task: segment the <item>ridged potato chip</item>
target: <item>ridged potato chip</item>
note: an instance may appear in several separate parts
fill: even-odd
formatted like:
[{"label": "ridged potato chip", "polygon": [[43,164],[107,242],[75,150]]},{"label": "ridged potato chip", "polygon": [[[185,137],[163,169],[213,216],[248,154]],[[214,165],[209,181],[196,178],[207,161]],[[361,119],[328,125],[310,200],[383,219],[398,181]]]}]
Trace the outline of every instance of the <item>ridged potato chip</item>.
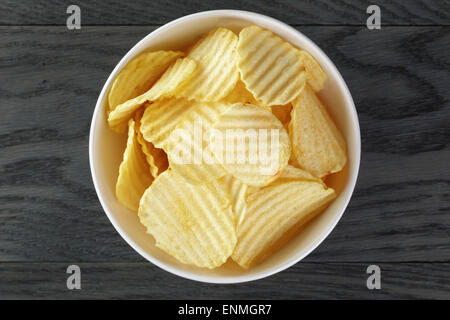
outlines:
[{"label": "ridged potato chip", "polygon": [[237,231],[238,237],[238,242],[231,258],[245,269],[260,262],[269,255],[282,244],[283,244],[297,232],[299,228],[305,224],[324,208],[331,200],[335,198],[335,192],[332,188],[325,189],[323,185],[319,183],[311,181],[293,181],[289,182],[276,184],[265,187],[250,195],[247,199],[247,209],[245,217]]},{"label": "ridged potato chip", "polygon": [[188,53],[188,57],[196,61],[197,67],[194,75],[191,80],[183,84],[176,92],[175,96],[179,98],[195,99],[201,101],[219,101],[231,92],[239,78],[237,66],[237,57],[235,49],[239,38],[231,31],[225,28],[217,28],[201,39],[198,42]]},{"label": "ridged potato chip", "polygon": [[162,51],[148,52],[142,53],[131,61],[119,72],[112,85],[108,96],[109,110],[112,111],[119,105],[130,99],[137,97],[151,88],[151,87],[171,64],[178,58],[182,57],[185,53],[177,51]]},{"label": "ridged potato chip", "polygon": [[153,177],[156,177],[163,172],[168,168],[168,159],[166,153],[161,149],[155,147],[152,143],[145,140],[142,135],[140,131],[140,124],[144,109],[140,108],[136,113],[135,118],[137,137],[137,139],[145,156],[150,168],[150,171]]},{"label": "ridged potato chip", "polygon": [[170,169],[157,177],[153,183],[145,192],[141,200],[138,213],[141,222],[147,227],[147,232],[155,238],[157,246],[183,263],[208,268],[214,268],[223,264],[232,253],[236,244],[236,235],[234,217],[228,197],[219,184],[215,180],[208,184],[190,185],[181,177]]},{"label": "ridged potato chip", "polygon": [[327,77],[325,73],[321,67],[318,63],[307,51],[300,50],[306,70],[306,77],[307,81],[311,88],[315,91],[320,91],[323,87],[327,79]]},{"label": "ridged potato chip", "polygon": [[154,101],[162,98],[171,96],[178,86],[190,79],[196,66],[195,62],[189,58],[182,58],[184,59],[179,59],[165,71],[161,78],[146,92],[139,96],[126,101],[115,108],[108,116],[108,123],[112,129],[118,132],[123,132],[124,125],[138,108],[148,101]]},{"label": "ridged potato chip", "polygon": [[340,171],[344,166],[347,160],[346,149],[346,142],[314,91],[307,85],[300,95],[293,103],[293,108],[289,131],[293,148],[293,159],[298,165],[311,173],[315,176],[321,178],[329,174]]},{"label": "ridged potato chip", "polygon": [[194,102],[194,105],[188,112],[184,113],[183,118],[176,127],[176,132],[170,138],[167,150],[170,166],[186,179],[190,183],[194,184],[207,182],[224,176],[226,173],[221,164],[216,160],[210,147],[210,143],[208,135],[210,130],[219,117],[231,105],[221,102]]},{"label": "ridged potato chip", "polygon": [[137,211],[139,206],[140,199],[145,190],[151,185],[153,178],[151,174],[145,157],[137,140],[137,135],[135,129],[135,124],[134,120],[130,120],[128,126],[128,135],[127,144],[119,170],[119,174],[116,186],[116,196],[119,202],[130,210]]},{"label": "ridged potato chip", "polygon": [[245,216],[246,209],[247,205],[246,200],[246,194],[248,186],[232,175],[228,174],[217,181],[223,188],[229,197],[231,202],[232,208],[235,218],[236,228],[240,225]]},{"label": "ridged potato chip", "polygon": [[306,76],[305,67],[299,50],[269,31],[256,26],[249,26],[241,30],[237,48],[238,58],[238,67],[242,79],[249,91],[252,92],[256,99],[268,106],[277,105],[284,105],[292,101],[302,91],[306,81]]},{"label": "ridged potato chip", "polygon": [[183,115],[186,113],[197,104],[195,101],[191,101],[184,99],[168,98],[156,101],[146,107],[141,122],[141,132],[145,140],[152,142],[155,147],[163,149],[167,152],[167,146],[171,134],[174,130],[179,122],[183,119]]},{"label": "ridged potato chip", "polygon": [[265,186],[278,177],[283,169],[287,165],[291,151],[289,137],[285,129],[278,119],[270,112],[263,108],[254,105],[237,103],[233,105],[220,115],[214,126],[217,134],[214,138],[214,143],[219,143],[222,147],[213,150],[215,156],[227,171],[243,182],[251,186]]}]

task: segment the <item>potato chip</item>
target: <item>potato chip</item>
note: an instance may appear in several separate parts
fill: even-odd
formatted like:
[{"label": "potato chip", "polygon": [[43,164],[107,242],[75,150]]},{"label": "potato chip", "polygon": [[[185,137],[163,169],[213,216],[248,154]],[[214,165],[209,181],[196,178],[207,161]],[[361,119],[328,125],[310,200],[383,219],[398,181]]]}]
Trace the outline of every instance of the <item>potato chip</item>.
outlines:
[{"label": "potato chip", "polygon": [[119,170],[119,174],[116,186],[116,196],[119,202],[130,210],[137,211],[139,206],[140,199],[145,190],[151,185],[153,178],[151,174],[147,163],[145,157],[137,140],[137,135],[135,131],[135,122],[130,119],[128,127],[128,135],[127,144]]},{"label": "potato chip", "polygon": [[156,177],[163,172],[168,168],[168,161],[166,153],[161,149],[156,148],[152,143],[145,140],[142,135],[140,131],[140,121],[142,117],[144,110],[142,108],[136,112],[135,119],[136,126],[137,138],[142,150],[146,157],[147,162],[149,165],[152,176]]},{"label": "potato chip", "polygon": [[239,35],[239,40],[237,48],[238,56],[238,67],[241,77],[247,88],[257,99],[267,106],[289,104],[302,90],[306,81],[306,73],[300,51],[287,42],[272,33],[257,26],[250,26],[242,29]]},{"label": "potato chip", "polygon": [[306,70],[306,77],[307,81],[311,88],[315,91],[320,91],[323,87],[327,79],[327,77],[325,73],[321,67],[318,63],[308,52],[302,50],[300,51]]},{"label": "potato chip", "polygon": [[179,59],[171,66],[166,71],[162,76],[148,91],[137,97],[126,101],[115,108],[115,110],[110,113],[108,117],[108,123],[112,129],[118,132],[123,132],[124,125],[138,108],[148,101],[154,101],[164,97],[172,96],[172,94],[179,85],[186,81],[191,77],[196,66],[195,62],[189,58],[182,58],[184,59]]},{"label": "potato chip", "polygon": [[183,118],[184,113],[188,112],[196,103],[195,101],[191,101],[184,99],[167,98],[153,102],[153,103],[146,107],[141,122],[141,131],[145,140],[152,142],[155,147],[163,149],[167,152],[167,145],[171,134],[178,124]]},{"label": "potato chip", "polygon": [[293,103],[292,119],[291,120],[289,130],[293,148],[293,159],[298,165],[311,173],[315,176],[321,178],[329,174],[340,171],[344,166],[347,160],[346,149],[346,142],[330,117],[319,99],[311,88],[307,85],[300,95]]},{"label": "potato chip", "polygon": [[231,202],[232,210],[234,214],[235,218],[236,228],[240,225],[245,216],[246,208],[246,194],[248,186],[230,174],[229,174],[218,180],[218,181],[229,197]]},{"label": "potato chip", "polygon": [[182,57],[184,52],[164,51],[146,52],[141,54],[130,62],[119,72],[112,85],[108,96],[109,110],[112,111],[119,105],[130,99],[137,97],[151,88],[151,87],[171,64],[178,58]]},{"label": "potato chip", "polygon": [[176,92],[175,97],[182,98],[195,99],[201,101],[220,101],[231,92],[239,78],[239,74],[237,68],[237,56],[235,50],[239,38],[231,31],[225,28],[219,28],[212,31],[207,35],[198,41],[198,43],[188,52],[188,57],[196,61],[197,67],[191,80],[183,84]]},{"label": "potato chip", "polygon": [[232,253],[236,244],[236,236],[234,218],[228,197],[216,180],[208,184],[190,185],[170,168],[156,178],[152,185],[146,190],[141,200],[138,214],[141,222],[147,227],[147,232],[155,238],[157,246],[183,263],[208,268],[214,268],[223,264]]},{"label": "potato chip", "polygon": [[291,151],[289,137],[285,129],[278,119],[270,112],[261,107],[247,104],[247,105],[239,103],[233,105],[225,111],[214,125],[215,135],[209,138],[222,147],[213,150],[215,156],[227,171],[246,184],[253,186],[263,186],[268,184],[279,176],[282,170],[287,164]]},{"label": "potato chip", "polygon": [[250,195],[247,199],[247,209],[244,220],[237,230],[238,238],[238,242],[231,258],[244,268],[247,268],[260,262],[270,254],[283,243],[295,234],[298,229],[309,221],[327,205],[331,200],[335,198],[335,192],[332,188],[325,189],[323,185],[319,183],[311,181],[292,181],[288,182],[276,184],[265,187]]},{"label": "potato chip", "polygon": [[194,184],[207,182],[224,176],[226,173],[221,164],[217,161],[209,147],[210,143],[208,134],[219,117],[230,105],[219,102],[194,102],[194,106],[187,112],[183,116],[183,120],[179,122],[176,128],[176,132],[171,136],[167,150],[170,166],[186,179],[190,183]]}]

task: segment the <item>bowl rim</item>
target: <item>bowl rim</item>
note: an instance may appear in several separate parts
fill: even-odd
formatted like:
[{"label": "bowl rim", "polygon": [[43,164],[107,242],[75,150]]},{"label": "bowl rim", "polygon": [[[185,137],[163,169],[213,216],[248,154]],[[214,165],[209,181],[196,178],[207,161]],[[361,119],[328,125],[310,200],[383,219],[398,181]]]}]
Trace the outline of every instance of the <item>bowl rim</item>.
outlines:
[{"label": "bowl rim", "polygon": [[[227,10],[215,10],[203,11],[187,15],[171,21],[159,27],[147,35],[138,42],[122,57],[108,77],[100,93],[95,106],[90,126],[89,141],[89,162],[92,178],[96,193],[104,212],[118,233],[131,247],[145,259],[164,270],[180,277],[205,283],[226,284],[242,283],[262,279],[287,269],[303,259],[318,247],[329,235],[335,228],[344,213],[353,194],[360,168],[361,150],[361,142],[359,121],[354,102],[350,92],[340,72],[331,60],[317,45],[304,34],[287,24],[274,18],[258,13],[242,10]],[[349,105],[351,120],[353,124],[356,143],[355,148],[354,170],[349,172],[349,176],[346,184],[349,189],[339,213],[325,231],[300,255],[281,263],[276,267],[250,275],[242,275],[226,277],[222,277],[211,275],[199,275],[184,271],[169,265],[152,256],[145,251],[133,240],[127,234],[113,216],[108,207],[98,184],[94,158],[94,143],[96,131],[96,124],[99,113],[103,111],[103,103],[110,85],[117,73],[135,54],[144,43],[157,36],[162,32],[182,22],[199,18],[205,16],[224,16],[243,19],[252,17],[264,20],[271,24],[275,24],[287,31],[303,38],[302,40],[319,52],[336,73],[336,77],[343,94],[344,98]]]}]

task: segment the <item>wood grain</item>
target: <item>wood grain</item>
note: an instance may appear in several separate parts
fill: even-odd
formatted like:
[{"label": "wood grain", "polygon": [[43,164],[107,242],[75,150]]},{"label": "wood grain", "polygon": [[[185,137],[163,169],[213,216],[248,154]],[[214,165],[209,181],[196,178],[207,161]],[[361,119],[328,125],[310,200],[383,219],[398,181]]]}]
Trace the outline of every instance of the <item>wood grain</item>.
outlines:
[{"label": "wood grain", "polygon": [[411,263],[381,264],[381,290],[368,290],[366,286],[367,275],[366,270],[369,264],[357,263],[301,263],[283,272],[265,279],[241,284],[227,285],[206,284],[184,279],[166,272],[148,263],[80,263],[81,273],[81,290],[68,290],[66,286],[67,277],[66,270],[71,263],[0,263],[0,299],[209,299],[237,300],[254,299],[424,299],[450,299],[450,278],[442,277],[450,268],[450,264]]},{"label": "wood grain", "polygon": [[[188,14],[206,10],[229,9],[247,10],[268,15],[290,24],[301,25],[356,25],[365,26],[367,17],[366,10],[369,5],[374,3],[380,6],[382,14],[382,25],[450,25],[449,13],[450,9],[450,2],[446,0],[379,0],[375,2],[360,0],[351,1],[309,0],[229,0],[149,1],[145,0],[129,1],[110,0],[102,1],[79,0],[74,3],[80,7],[82,15],[82,24],[86,25],[159,25]],[[66,8],[74,1],[46,0],[2,0],[0,4],[0,25],[65,25],[67,17]]]},{"label": "wood grain", "polygon": [[[74,260],[83,262],[102,261],[143,261],[117,234],[101,209],[91,181],[88,160],[88,134],[91,116],[99,92],[110,71],[131,46],[151,31],[153,27],[88,27],[72,34],[63,27],[3,27],[0,42],[0,84],[0,145],[3,153],[0,159],[0,261],[59,261]],[[449,63],[450,38],[444,27],[391,27],[373,33],[358,27],[301,27],[297,28],[313,39],[334,61],[348,83],[357,107],[361,123],[363,153],[360,175],[354,196],[343,218],[329,237],[306,261],[352,262],[365,261],[389,262],[400,261],[449,261],[450,190],[449,143],[450,93],[447,86],[450,78]]]}]

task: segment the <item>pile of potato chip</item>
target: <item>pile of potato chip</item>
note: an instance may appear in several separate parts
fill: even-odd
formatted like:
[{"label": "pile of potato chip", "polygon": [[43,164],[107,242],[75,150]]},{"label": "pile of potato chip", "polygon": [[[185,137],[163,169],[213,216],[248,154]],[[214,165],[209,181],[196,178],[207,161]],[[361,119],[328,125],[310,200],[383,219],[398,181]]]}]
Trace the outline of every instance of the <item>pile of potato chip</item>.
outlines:
[{"label": "pile of potato chip", "polygon": [[[323,88],[327,78],[320,66],[309,53],[293,46],[271,32],[255,25],[241,29],[239,35],[225,28],[217,28],[202,37],[187,52],[175,51],[144,52],[132,60],[120,71],[109,90],[107,115],[110,128],[119,133],[128,133],[127,144],[120,167],[116,188],[117,200],[127,208],[137,212],[141,222],[156,241],[157,246],[183,263],[212,269],[222,265],[230,258],[242,267],[247,268],[260,262],[297,233],[301,227],[326,208],[336,195],[334,190],[326,186],[322,179],[328,175],[342,170],[347,161],[346,143],[316,93]],[[269,173],[263,172],[262,163],[229,163],[213,148],[219,141],[207,138],[188,143],[183,137],[174,137],[174,132],[181,129],[192,133],[195,121],[201,121],[204,130],[211,129],[224,133],[232,129],[258,129],[277,130],[279,143],[276,148],[271,144],[268,151],[277,155],[277,166]],[[180,151],[198,151],[218,161],[182,164],[175,160]],[[242,151],[250,156],[254,147],[249,139]]]}]

